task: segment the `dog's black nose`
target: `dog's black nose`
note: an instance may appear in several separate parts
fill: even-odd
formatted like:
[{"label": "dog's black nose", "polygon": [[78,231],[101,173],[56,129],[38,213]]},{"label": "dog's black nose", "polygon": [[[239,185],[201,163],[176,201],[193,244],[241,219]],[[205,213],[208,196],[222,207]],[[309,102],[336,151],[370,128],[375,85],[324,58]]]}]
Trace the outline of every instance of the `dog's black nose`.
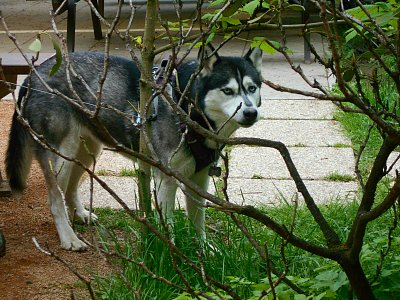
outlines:
[{"label": "dog's black nose", "polygon": [[243,112],[243,116],[244,116],[246,120],[250,121],[254,121],[257,117],[258,113],[256,109],[254,108],[246,108]]}]

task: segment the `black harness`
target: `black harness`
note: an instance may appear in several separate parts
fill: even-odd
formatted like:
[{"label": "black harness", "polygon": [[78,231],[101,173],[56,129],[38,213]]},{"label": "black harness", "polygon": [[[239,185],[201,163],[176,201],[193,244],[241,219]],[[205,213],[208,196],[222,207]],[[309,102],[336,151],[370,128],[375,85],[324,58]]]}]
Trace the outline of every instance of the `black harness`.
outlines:
[{"label": "black harness", "polygon": [[[209,171],[209,176],[221,176],[221,168],[217,167],[216,164],[219,158],[223,146],[217,149],[214,149],[207,146],[205,142],[205,137],[191,128],[185,123],[181,121],[180,126],[181,133],[185,135],[185,141],[191,152],[195,160],[196,165],[195,170],[196,173],[200,171],[211,164]],[[208,128],[207,120],[211,126],[212,126],[213,122],[207,118],[206,122],[203,115],[198,112],[196,108],[194,108],[189,112],[189,102],[184,100],[181,106],[184,111],[189,114],[191,120],[195,121],[202,127],[207,129]],[[163,59],[160,66],[153,66],[153,77],[156,83],[161,83],[169,60]],[[179,84],[177,79],[175,76],[171,76],[168,80],[173,86],[175,91],[178,91],[178,100],[180,97]],[[155,97],[153,103],[153,114],[150,119],[154,121],[157,117],[158,101],[158,97]]]},{"label": "black harness", "polygon": [[[181,131],[184,132],[186,131],[185,139],[186,143],[191,151],[196,163],[195,171],[196,173],[200,171],[211,164],[213,164],[209,170],[209,175],[220,176],[221,169],[215,166],[219,158],[220,152],[223,147],[216,149],[211,148],[206,145],[204,136],[197,132],[193,129],[189,127],[184,123],[181,123]],[[190,118],[195,121],[204,128],[208,128],[206,122],[200,114],[196,113],[191,113]]]}]

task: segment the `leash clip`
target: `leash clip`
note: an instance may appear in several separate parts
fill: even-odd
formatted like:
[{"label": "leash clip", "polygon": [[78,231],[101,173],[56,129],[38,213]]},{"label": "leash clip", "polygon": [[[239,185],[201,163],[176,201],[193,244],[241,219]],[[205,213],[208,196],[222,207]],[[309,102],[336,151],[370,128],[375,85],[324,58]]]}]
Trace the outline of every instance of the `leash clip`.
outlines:
[{"label": "leash clip", "polygon": [[140,113],[138,112],[134,117],[134,124],[138,126],[142,125],[142,119]]},{"label": "leash clip", "polygon": [[214,166],[210,166],[208,173],[209,176],[213,176],[220,177],[222,173],[222,171],[221,167]]}]

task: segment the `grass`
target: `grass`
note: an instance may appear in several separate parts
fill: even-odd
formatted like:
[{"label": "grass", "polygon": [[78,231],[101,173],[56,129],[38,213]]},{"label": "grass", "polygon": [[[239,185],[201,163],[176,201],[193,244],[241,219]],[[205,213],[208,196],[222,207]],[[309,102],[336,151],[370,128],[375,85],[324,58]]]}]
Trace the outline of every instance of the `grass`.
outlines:
[{"label": "grass", "polygon": [[339,143],[337,143],[332,146],[335,148],[350,148],[351,146],[347,144]]},{"label": "grass", "polygon": [[299,143],[295,144],[291,147],[300,147],[298,148],[306,147],[306,144],[302,143]]},{"label": "grass", "polygon": [[265,178],[261,175],[257,174],[253,174],[251,178],[252,179],[263,179]]},{"label": "grass", "polygon": [[[341,124],[345,133],[351,140],[353,149],[355,150],[355,153],[359,153],[360,149],[365,146],[359,163],[361,174],[365,177],[368,173],[378,152],[383,140],[379,130],[373,124],[372,120],[364,114],[356,113],[349,113],[341,111],[337,111],[334,116]],[[399,95],[396,87],[393,81],[389,78],[387,74],[383,72],[378,72],[380,98],[383,99],[384,103],[378,103],[375,95],[368,79],[361,82],[362,89],[364,94],[369,100],[368,106],[372,106],[378,111],[385,110],[398,116],[400,112],[398,105],[398,101]],[[384,59],[389,66],[395,66],[396,64],[392,57],[384,57]],[[392,124],[396,124],[398,122],[394,119],[387,118],[385,121]],[[368,140],[367,139],[369,128],[372,127]],[[347,104],[350,108],[354,108],[352,104]]]},{"label": "grass", "polygon": [[367,136],[369,127],[371,128],[372,122],[367,116],[359,114],[353,113],[346,113],[341,111],[335,112],[335,119],[339,121],[344,129],[344,133],[351,139],[352,143],[352,147],[355,153],[359,153],[361,145],[365,145],[360,161],[359,167],[361,172],[364,176],[368,174],[371,168],[375,158],[379,150],[380,146],[382,142],[382,138],[379,132],[376,128],[372,128],[371,133],[367,142],[366,141]]},{"label": "grass", "polygon": [[138,170],[137,169],[127,168],[122,168],[119,173],[119,176],[124,177],[137,177],[138,173]]},{"label": "grass", "polygon": [[[105,225],[114,229],[109,233],[105,234],[104,230],[101,231],[102,241],[125,256],[144,264],[156,274],[171,281],[180,286],[185,287],[173,266],[180,270],[191,285],[202,289],[206,288],[202,278],[182,261],[172,256],[168,248],[159,240],[152,235],[142,244],[138,244],[137,240],[132,240],[128,237],[137,235],[138,226],[126,223],[125,212],[113,212],[107,217],[108,210],[104,213],[96,211],[101,219],[105,218]],[[210,248],[206,247],[203,254],[205,263],[205,270],[218,280],[222,282],[228,282],[233,274],[245,278],[261,279],[262,264],[257,262],[257,254],[253,251],[249,251],[251,247],[243,237],[238,235],[234,227],[227,220],[227,216],[212,211],[209,215],[211,219],[216,218],[213,224],[214,230],[209,234],[213,237],[210,242],[221,251],[213,252]],[[124,266],[123,272],[125,279],[132,283],[133,287],[141,289],[143,299],[172,299],[178,295],[178,291],[156,280],[135,264],[118,260],[115,264]],[[175,243],[183,253],[200,267],[199,251],[201,242],[196,238],[196,234],[183,212],[177,212],[174,229]],[[100,287],[99,294],[106,299],[132,299],[132,295],[124,280],[114,274],[106,278],[98,278],[98,283]],[[121,225],[118,226],[112,224],[116,221]],[[125,237],[122,242],[118,235]],[[119,217],[124,221],[118,222]],[[222,229],[222,233],[215,233]],[[138,253],[137,249],[144,249]]]},{"label": "grass", "polygon": [[96,175],[101,176],[106,176],[110,175],[111,172],[109,170],[105,169],[99,169],[97,170],[96,171]]},{"label": "grass", "polygon": [[96,175],[101,176],[111,176],[130,177],[137,177],[137,170],[132,168],[122,168],[117,174],[115,171],[104,169],[100,169],[96,170]]},{"label": "grass", "polygon": [[350,182],[355,180],[354,176],[343,174],[337,173],[339,172],[335,172],[329,174],[323,178],[325,180],[335,182]]},{"label": "grass", "polygon": [[[100,299],[135,299],[126,283],[128,281],[134,290],[140,290],[143,299],[173,299],[183,294],[181,290],[173,288],[154,278],[163,278],[172,282],[182,288],[186,287],[176,270],[181,272],[189,284],[199,290],[211,292],[200,275],[180,259],[173,255],[161,241],[151,235],[144,243],[138,242],[139,226],[125,212],[106,209],[97,209],[96,213],[102,221],[98,231],[104,247],[131,259],[132,261],[114,258],[112,263],[122,272],[123,277],[115,273],[103,278],[97,277],[97,292]],[[250,299],[258,286],[266,284],[266,266],[252,246],[226,214],[208,208],[207,217],[209,243],[218,249],[217,253],[207,246],[200,256],[200,241],[196,238],[196,234],[183,212],[177,212],[173,230],[176,246],[199,267],[203,266],[208,275],[225,284],[231,284],[243,299]],[[330,289],[318,280],[330,272],[336,276],[341,276],[341,269],[334,263],[307,253],[288,244],[284,249],[285,259],[288,263],[288,276],[311,294],[317,295]],[[374,276],[380,253],[387,245],[387,228],[393,223],[393,212],[388,212],[383,218],[369,225],[362,254],[362,262],[370,279]],[[358,202],[344,203],[340,201],[333,201],[321,207],[321,211],[343,240],[346,239],[351,226],[351,221],[357,213]],[[241,221],[263,247],[267,247],[270,256],[279,270],[284,269],[284,261],[281,254],[282,239],[258,222],[240,217]],[[300,237],[319,246],[324,246],[323,236],[306,207],[299,207],[296,214],[294,233]],[[400,269],[400,247],[399,228],[393,233],[395,237],[389,259],[384,262],[384,272],[398,278],[395,271]],[[289,229],[292,223],[293,205],[282,205],[278,207],[265,209],[270,217],[284,224]],[[400,292],[400,286],[388,291],[383,291],[388,283],[383,283],[387,278],[383,278],[373,287],[387,296]],[[342,299],[341,293],[347,292],[347,281],[343,281],[343,287],[336,292],[335,299]],[[149,275],[138,264],[144,264],[153,274]],[[282,293],[290,293],[286,286],[282,284]],[[311,287],[318,282],[320,287]]]}]

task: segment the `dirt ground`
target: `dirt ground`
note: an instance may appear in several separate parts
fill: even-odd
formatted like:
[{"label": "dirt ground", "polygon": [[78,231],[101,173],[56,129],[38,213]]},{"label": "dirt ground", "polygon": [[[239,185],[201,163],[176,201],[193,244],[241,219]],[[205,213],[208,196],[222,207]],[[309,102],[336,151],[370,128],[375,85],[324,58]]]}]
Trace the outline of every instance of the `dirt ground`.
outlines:
[{"label": "dirt ground", "polygon": [[[0,258],[0,299],[6,300],[13,299],[72,299],[72,292],[77,299],[88,299],[86,292],[75,275],[65,266],[54,258],[45,255],[36,248],[31,238],[35,238],[43,247],[47,246],[82,274],[89,278],[94,273],[104,273],[108,268],[105,260],[92,249],[82,253],[76,253],[65,251],[60,248],[57,233],[49,210],[47,206],[47,190],[39,166],[35,163],[31,167],[31,172],[27,182],[27,187],[22,198],[18,200],[10,198],[0,198],[0,228],[6,237],[7,245],[6,255]],[[12,101],[0,101],[0,170],[4,177],[4,161],[8,138],[9,129],[14,107]]]}]

